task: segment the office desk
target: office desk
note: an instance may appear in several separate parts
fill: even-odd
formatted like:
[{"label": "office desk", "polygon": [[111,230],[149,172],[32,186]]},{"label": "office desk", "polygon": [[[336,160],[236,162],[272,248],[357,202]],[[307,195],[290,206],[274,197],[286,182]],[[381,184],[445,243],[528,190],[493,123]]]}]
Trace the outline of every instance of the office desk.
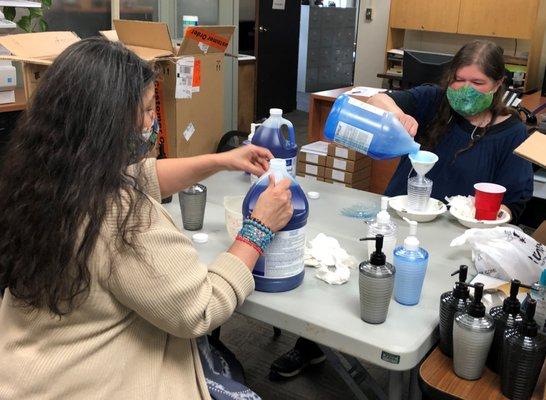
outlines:
[{"label": "office desk", "polygon": [[[482,376],[479,380],[470,381],[459,378],[453,371],[452,364],[452,359],[443,354],[438,347],[425,359],[420,368],[420,381],[423,392],[431,398],[442,400],[509,400],[502,393],[500,387],[500,379],[499,375],[494,373],[486,367]],[[545,365],[540,376],[531,399],[532,400],[546,400],[546,365]]]},{"label": "office desk", "polygon": [[[430,261],[423,287],[422,298],[418,305],[410,307],[401,305],[391,300],[387,321],[378,325],[367,324],[360,319],[358,272],[353,269],[349,282],[339,286],[329,285],[315,277],[315,270],[307,267],[303,284],[294,290],[283,293],[253,292],[238,310],[242,314],[305,337],[346,354],[368,361],[389,371],[389,399],[400,399],[402,391],[402,372],[410,370],[417,377],[415,368],[436,342],[440,294],[452,288],[454,280],[448,275],[461,264],[471,265],[470,251],[448,247],[450,241],[466,229],[445,214],[433,222],[419,224],[419,236],[422,246],[429,250]],[[319,200],[310,200],[310,214],[307,226],[307,238],[311,239],[321,232],[336,238],[345,249],[360,261],[367,258],[367,245],[357,240],[366,235],[366,226],[364,222],[342,216],[339,210],[360,201],[373,201],[379,203],[380,197],[374,194],[301,178],[297,178],[305,192],[312,190],[320,192]],[[209,234],[209,242],[195,245],[203,262],[211,262],[217,254],[227,249],[232,244],[225,229],[223,196],[245,194],[249,187],[248,177],[238,172],[222,172],[202,182],[208,187],[204,227],[203,231]],[[173,202],[165,206],[177,224],[182,227],[180,210],[177,196],[173,196]],[[407,224],[393,214],[393,218],[399,226],[398,238],[404,238],[408,233]],[[191,237],[192,232],[185,232]]]}]

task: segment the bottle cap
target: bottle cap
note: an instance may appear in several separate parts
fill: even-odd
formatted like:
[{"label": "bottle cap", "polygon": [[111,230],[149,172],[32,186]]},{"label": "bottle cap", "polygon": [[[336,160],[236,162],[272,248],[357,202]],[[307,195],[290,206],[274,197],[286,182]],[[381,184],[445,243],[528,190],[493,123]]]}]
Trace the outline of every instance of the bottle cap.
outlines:
[{"label": "bottle cap", "polygon": [[474,289],[474,298],[472,302],[468,307],[468,314],[475,318],[483,318],[485,315],[485,307],[481,301],[483,295],[483,291],[484,285],[481,283],[476,283],[473,285]]},{"label": "bottle cap", "polygon": [[271,108],[269,111],[271,116],[282,116],[283,112],[282,109],[278,108]]},{"label": "bottle cap", "polygon": [[196,243],[200,243],[200,244],[208,242],[208,234],[204,233],[196,233],[192,235],[192,240]]},{"label": "bottle cap", "polygon": [[407,222],[408,222],[410,226],[410,230],[409,235],[405,238],[404,242],[404,246],[407,250],[412,251],[418,251],[420,242],[416,236],[417,230],[417,222],[415,221],[409,220],[408,218],[404,217],[403,219]]},{"label": "bottle cap", "polygon": [[378,224],[386,224],[390,223],[390,215],[387,211],[389,198],[385,196],[382,196],[381,201],[381,210],[378,214],[377,213],[376,220]]},{"label": "bottle cap", "polygon": [[370,240],[374,240],[376,245],[376,249],[371,255],[369,260],[370,264],[376,266],[380,266],[385,265],[386,261],[386,257],[382,250],[383,244],[383,240],[384,236],[382,234],[378,234],[374,237],[364,238],[359,239],[362,241]]},{"label": "bottle cap", "polygon": [[320,193],[315,191],[309,191],[307,194],[308,198],[313,199],[318,199],[320,197]]}]

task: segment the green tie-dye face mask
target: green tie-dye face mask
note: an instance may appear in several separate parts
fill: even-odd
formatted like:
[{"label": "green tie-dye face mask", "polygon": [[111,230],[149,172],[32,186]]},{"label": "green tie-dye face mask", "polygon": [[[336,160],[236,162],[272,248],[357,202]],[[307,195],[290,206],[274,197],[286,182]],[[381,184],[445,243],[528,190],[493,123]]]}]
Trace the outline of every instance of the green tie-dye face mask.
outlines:
[{"label": "green tie-dye face mask", "polygon": [[465,117],[473,116],[489,108],[492,104],[494,92],[483,93],[477,90],[469,84],[458,89],[447,88],[447,97],[450,105],[457,113]]}]

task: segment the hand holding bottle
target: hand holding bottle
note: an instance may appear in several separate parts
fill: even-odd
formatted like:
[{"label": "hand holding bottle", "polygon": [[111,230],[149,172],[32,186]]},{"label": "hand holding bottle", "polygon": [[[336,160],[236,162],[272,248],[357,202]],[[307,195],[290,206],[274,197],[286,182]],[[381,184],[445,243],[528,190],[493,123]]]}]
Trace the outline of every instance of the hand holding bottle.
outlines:
[{"label": "hand holding bottle", "polygon": [[393,113],[400,122],[401,122],[403,126],[409,134],[414,138],[416,134],[418,129],[418,123],[415,119],[415,118],[399,110],[399,111]]},{"label": "hand holding bottle", "polygon": [[269,176],[269,184],[266,190],[260,194],[252,214],[253,217],[258,219],[265,225],[274,232],[284,228],[292,216],[293,210],[291,199],[292,196],[289,188],[291,181],[288,179],[284,179],[276,183],[273,175]]}]

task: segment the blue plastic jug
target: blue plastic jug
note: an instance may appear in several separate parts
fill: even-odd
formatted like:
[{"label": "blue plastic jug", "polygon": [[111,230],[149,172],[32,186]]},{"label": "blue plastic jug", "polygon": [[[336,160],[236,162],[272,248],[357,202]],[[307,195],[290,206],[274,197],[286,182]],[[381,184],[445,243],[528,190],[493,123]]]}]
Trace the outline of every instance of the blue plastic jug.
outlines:
[{"label": "blue plastic jug", "polygon": [[391,113],[344,94],[336,99],[325,124],[324,134],[327,138],[345,146],[379,160],[393,158],[408,154],[417,152],[420,147],[409,134],[397,118]]},{"label": "blue plastic jug", "polygon": [[[274,108],[270,108],[270,117],[263,122],[256,130],[252,138],[252,144],[260,146],[269,149],[275,158],[285,159],[286,165],[286,169],[292,176],[296,177],[296,164],[298,148],[295,139],[295,131],[293,125],[289,120],[282,118],[282,109]],[[287,141],[281,131],[283,124],[288,128],[289,137]]]},{"label": "blue plastic jug", "polygon": [[281,159],[271,159],[269,172],[264,174],[249,190],[243,202],[242,209],[243,216],[247,217],[251,214],[260,195],[267,187],[269,183],[269,175],[273,174],[277,182],[288,177],[292,181],[290,188],[292,196],[293,216],[285,227],[276,233],[275,237],[262,256],[258,260],[253,271],[255,282],[255,290],[269,292],[281,292],[293,289],[302,283],[304,276],[305,226],[307,221],[309,205],[305,194],[297,182],[287,171],[285,162]]}]

